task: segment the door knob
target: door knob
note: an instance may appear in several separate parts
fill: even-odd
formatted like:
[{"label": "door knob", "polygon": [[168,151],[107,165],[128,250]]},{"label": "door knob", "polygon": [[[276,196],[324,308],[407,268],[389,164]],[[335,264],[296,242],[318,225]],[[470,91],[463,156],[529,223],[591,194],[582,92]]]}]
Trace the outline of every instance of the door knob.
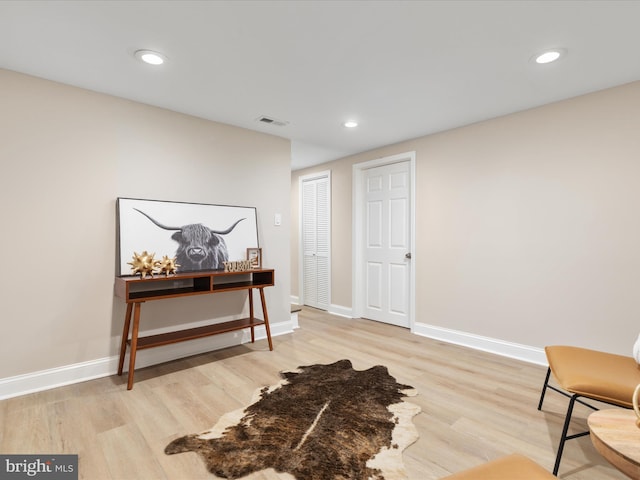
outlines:
[{"label": "door knob", "polygon": [[410,252],[405,254],[405,258],[410,259],[412,258],[412,256]]}]

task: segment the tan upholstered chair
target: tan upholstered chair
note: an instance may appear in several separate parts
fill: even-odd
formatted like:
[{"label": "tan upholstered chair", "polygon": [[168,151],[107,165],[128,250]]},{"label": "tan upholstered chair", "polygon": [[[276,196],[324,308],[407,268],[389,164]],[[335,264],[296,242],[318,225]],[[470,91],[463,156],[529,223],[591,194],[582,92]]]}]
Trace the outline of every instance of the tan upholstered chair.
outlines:
[{"label": "tan upholstered chair", "polygon": [[555,480],[555,477],[540,466],[524,456],[517,454],[513,454],[481,465],[477,467],[446,477],[442,480],[513,480],[519,479],[534,480]]},{"label": "tan upholstered chair", "polygon": [[[585,405],[594,410],[599,409],[581,400],[580,397],[603,402],[625,408],[632,408],[632,400],[634,389],[640,382],[640,369],[634,358],[630,357],[570,346],[546,346],[545,351],[549,366],[539,401],[538,410],[541,410],[547,387],[562,394],[570,399],[558,448],[553,473],[557,475],[561,460],[565,441],[587,435],[588,431],[571,435],[567,435],[575,402]],[[550,373],[552,373],[560,388],[549,385]]]}]

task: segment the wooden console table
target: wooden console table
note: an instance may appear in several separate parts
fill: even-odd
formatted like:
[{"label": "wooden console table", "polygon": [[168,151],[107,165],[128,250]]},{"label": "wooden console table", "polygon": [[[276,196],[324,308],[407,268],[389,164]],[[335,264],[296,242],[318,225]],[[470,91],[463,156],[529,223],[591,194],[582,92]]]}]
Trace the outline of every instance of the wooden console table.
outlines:
[{"label": "wooden console table", "polygon": [[[183,341],[250,328],[252,344],[255,340],[254,327],[265,325],[269,348],[273,350],[264,291],[264,287],[274,286],[274,269],[260,269],[242,272],[203,271],[162,276],[148,277],[144,279],[137,276],[115,277],[115,295],[127,303],[119,358],[118,375],[122,375],[127,347],[130,344],[130,352],[127,390],[133,389],[135,363],[137,350],[171,344]],[[219,293],[240,290],[247,290],[249,295],[249,317],[205,326],[143,337],[138,338],[139,330],[141,304],[148,301],[196,295]],[[259,290],[264,320],[254,317],[253,289]],[[130,340],[129,333],[133,315],[133,323]]]}]

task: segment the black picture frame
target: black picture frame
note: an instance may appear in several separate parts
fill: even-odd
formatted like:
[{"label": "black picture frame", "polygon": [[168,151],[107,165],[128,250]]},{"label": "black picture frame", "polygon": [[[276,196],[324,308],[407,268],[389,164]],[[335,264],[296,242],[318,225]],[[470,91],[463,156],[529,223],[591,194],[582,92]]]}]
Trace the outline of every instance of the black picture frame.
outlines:
[{"label": "black picture frame", "polygon": [[131,262],[135,253],[139,254],[145,251],[155,254],[155,259],[160,260],[166,255],[170,258],[177,257],[178,272],[191,272],[203,270],[223,270],[222,261],[232,261],[245,259],[247,248],[259,248],[257,221],[257,212],[256,207],[194,203],[118,197],[116,203],[117,231],[117,256],[116,275],[121,276],[132,275]]}]

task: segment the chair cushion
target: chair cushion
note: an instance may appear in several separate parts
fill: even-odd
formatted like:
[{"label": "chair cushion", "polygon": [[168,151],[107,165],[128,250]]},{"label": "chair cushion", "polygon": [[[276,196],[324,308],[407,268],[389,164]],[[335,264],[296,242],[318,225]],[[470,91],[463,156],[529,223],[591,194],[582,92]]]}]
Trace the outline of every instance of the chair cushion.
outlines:
[{"label": "chair cushion", "polygon": [[590,398],[603,401],[627,408],[632,408],[632,398],[635,387],[640,383],[640,368],[634,358],[630,357],[570,346],[546,346],[545,351],[552,373],[559,384],[564,390]]},{"label": "chair cushion", "polygon": [[444,478],[441,480],[469,480],[473,479],[484,480],[513,480],[517,479],[536,480],[557,480],[557,478],[537,464],[523,455],[517,454],[513,454],[464,471]]}]

